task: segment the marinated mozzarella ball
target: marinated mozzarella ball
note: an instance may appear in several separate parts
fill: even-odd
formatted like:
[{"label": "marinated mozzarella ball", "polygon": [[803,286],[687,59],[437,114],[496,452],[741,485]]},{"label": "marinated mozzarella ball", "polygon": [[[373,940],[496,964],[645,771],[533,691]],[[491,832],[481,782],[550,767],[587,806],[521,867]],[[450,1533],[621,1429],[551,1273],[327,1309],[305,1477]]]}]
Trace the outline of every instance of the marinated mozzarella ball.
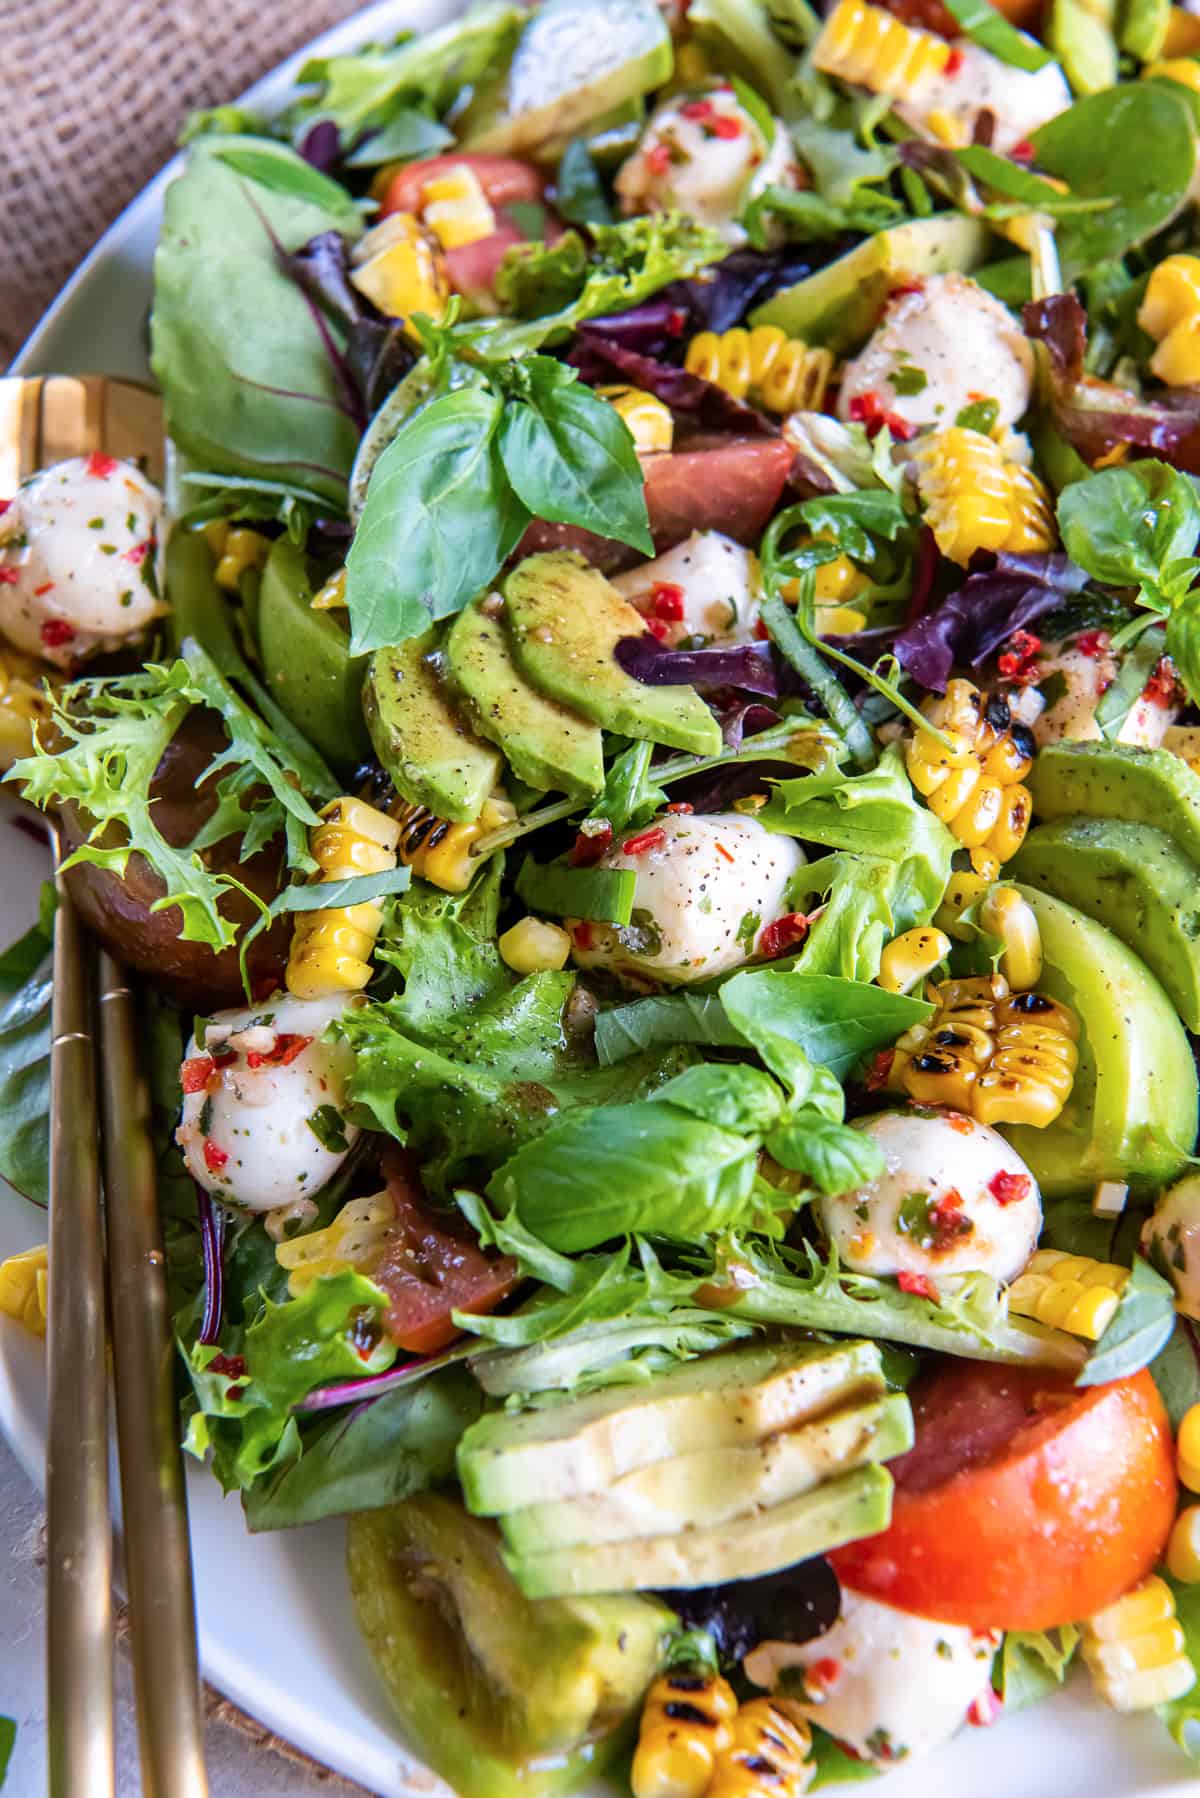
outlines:
[{"label": "marinated mozzarella ball", "polygon": [[140,635],[161,611],[161,549],[159,538],[163,496],[133,463],[98,454],[64,461],[39,472],[20,489],[0,518],[0,633],[16,647],[65,669],[98,652],[111,650]]},{"label": "marinated mozzarella ball", "polygon": [[950,1739],[979,1705],[979,1719],[991,1718],[990,1671],[1001,1632],[973,1632],[965,1627],[914,1616],[843,1587],[840,1618],[826,1634],[801,1644],[778,1641],[761,1642],[744,1660],[744,1672],[753,1683],[776,1690],[782,1680],[788,1696],[796,1696],[809,1719],[868,1760],[889,1764],[926,1755]]},{"label": "marinated mozzarella ball", "polygon": [[1013,425],[1028,408],[1034,364],[1031,347],[1016,320],[1002,304],[965,275],[954,273],[931,276],[895,295],[865,348],[845,366],[838,402],[839,417],[852,420],[867,403],[916,427],[952,427],[961,411],[978,401],[995,401],[998,425]]},{"label": "marinated mozzarella ball", "polygon": [[1028,138],[1036,129],[1071,106],[1070,89],[1060,66],[1052,61],[1036,71],[1026,71],[1009,64],[965,39],[955,44],[954,67],[922,83],[919,108],[911,102],[898,102],[896,112],[907,122],[920,127],[933,114],[947,115],[958,123],[961,143],[973,142],[976,124],[985,111],[993,121],[990,146],[1003,155]]},{"label": "marinated mozzarella ball", "polygon": [[[1095,715],[1100,699],[1119,674],[1120,663],[1110,651],[1106,632],[1092,632],[1068,644],[1047,644],[1038,661],[1038,684],[1051,683],[1052,700],[1035,715],[1032,726],[1039,747],[1060,741],[1100,741],[1103,735]],[[1184,695],[1174,680],[1152,680],[1130,709],[1115,740],[1138,748],[1160,748],[1182,708]]]},{"label": "marinated mozzarella ball", "polygon": [[614,584],[639,611],[656,622],[664,643],[673,647],[684,641],[702,639],[704,646],[746,643],[754,639],[761,593],[758,559],[748,549],[717,531],[695,532],[676,548],[635,570],[615,578]]},{"label": "marinated mozzarella ball", "polygon": [[817,1200],[820,1220],[842,1263],[853,1271],[878,1276],[909,1274],[928,1277],[982,1270],[1002,1282],[1012,1281],[1025,1267],[1036,1247],[1042,1224],[1040,1192],[1025,1162],[996,1130],[953,1112],[934,1113],[914,1108],[873,1114],[857,1125],[877,1143],[885,1158],[885,1171],[875,1180],[847,1193]]},{"label": "marinated mozzarella ball", "polygon": [[1200,1321],[1200,1175],[1190,1175],[1163,1193],[1143,1228],[1141,1243],[1142,1252],[1174,1285],[1177,1296],[1177,1307],[1185,1315]]},{"label": "marinated mozzarella ball", "polygon": [[637,847],[642,831],[624,840],[635,845],[634,854],[614,846],[599,865],[635,872],[637,880],[632,923],[623,928],[569,919],[574,960],[582,967],[607,968],[619,975],[647,977],[674,985],[703,980],[741,966],[755,954],[765,928],[786,912],[787,885],[806,859],[792,838],[771,833],[755,820],[732,813],[706,815],[666,814],[654,822],[651,846]]},{"label": "marinated mozzarella ball", "polygon": [[304,1001],[278,994],[260,1006],[216,1013],[188,1043],[183,1069],[184,1106],[176,1137],[191,1176],[207,1191],[228,1204],[263,1213],[320,1191],[334,1175],[359,1133],[345,1116],[345,1082],[352,1060],[347,1044],[322,1042],[324,1029],[349,1008],[345,995]]},{"label": "marinated mozzarella ball", "polygon": [[742,107],[729,85],[699,95],[676,97],[658,108],[649,120],[636,150],[618,171],[615,186],[624,214],[679,210],[719,232],[730,245],[746,243],[746,232],[736,221],[751,195],[769,185],[794,185],[794,169],[789,134],[777,120],[769,148],[757,124]]}]

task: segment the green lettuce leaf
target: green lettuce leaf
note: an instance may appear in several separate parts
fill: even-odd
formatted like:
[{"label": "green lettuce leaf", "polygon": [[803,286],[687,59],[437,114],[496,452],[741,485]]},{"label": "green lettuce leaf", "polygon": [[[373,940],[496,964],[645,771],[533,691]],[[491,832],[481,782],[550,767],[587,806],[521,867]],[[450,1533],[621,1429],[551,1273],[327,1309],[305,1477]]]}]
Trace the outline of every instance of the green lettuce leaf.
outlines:
[{"label": "green lettuce leaf", "polygon": [[1166,1580],[1174,1595],[1177,1615],[1184,1632],[1185,1650],[1197,1672],[1197,1683],[1182,1697],[1157,1708],[1157,1713],[1166,1726],[1173,1740],[1194,1761],[1200,1761],[1200,1586],[1183,1584],[1160,1568],[1160,1575]]},{"label": "green lettuce leaf", "polygon": [[1176,1319],[1174,1286],[1139,1255],[1133,1261],[1131,1275],[1114,1313],[1091,1352],[1076,1384],[1089,1387],[1129,1376],[1150,1364],[1166,1345],[1173,1333]]},{"label": "green lettuce leaf", "polygon": [[31,975],[0,1011],[0,1175],[29,1200],[43,1208],[48,1204],[51,1016],[51,981],[48,964]]},{"label": "green lettuce leaf", "polygon": [[0,993],[11,993],[24,986],[40,967],[52,949],[54,916],[57,906],[57,896],[53,881],[45,880],[40,887],[37,921],[19,938],[0,954]]},{"label": "green lettuce leaf", "polygon": [[1006,1632],[993,1677],[1007,1712],[1017,1711],[1050,1695],[1063,1684],[1078,1645],[1081,1633],[1074,1626],[1069,1625],[1047,1632]]}]

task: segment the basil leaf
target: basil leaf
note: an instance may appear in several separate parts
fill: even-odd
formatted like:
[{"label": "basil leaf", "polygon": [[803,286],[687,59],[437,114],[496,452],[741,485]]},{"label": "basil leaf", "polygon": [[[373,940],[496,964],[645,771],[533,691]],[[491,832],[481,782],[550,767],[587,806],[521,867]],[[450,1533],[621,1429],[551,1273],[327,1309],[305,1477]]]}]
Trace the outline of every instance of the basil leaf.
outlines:
[{"label": "basil leaf", "polygon": [[324,1148],[333,1152],[344,1153],[349,1149],[343,1114],[332,1104],[328,1103],[318,1107],[306,1120],[309,1128]]},{"label": "basil leaf", "polygon": [[501,414],[501,400],[477,386],[442,395],[412,417],[382,453],[371,475],[366,502],[347,560],[346,600],[351,624],[351,653],[355,655],[421,634],[432,620],[457,611],[490,583],[528,525],[530,514],[513,493],[495,450],[495,435]]},{"label": "basil leaf", "polygon": [[398,893],[407,889],[411,880],[411,869],[402,866],[375,874],[348,877],[341,880],[289,886],[281,891],[269,905],[268,915],[271,920],[285,913],[343,908],[371,901],[383,895]]},{"label": "basil leaf", "polygon": [[524,1226],[553,1249],[571,1255],[635,1231],[691,1244],[711,1231],[729,1228],[743,1220],[755,1197],[758,1141],[714,1126],[671,1105],[644,1101],[577,1112],[553,1126],[510,1158],[490,1180],[488,1194],[504,1212],[514,1211]]},{"label": "basil leaf", "polygon": [[[810,1757],[815,1773],[809,1790],[815,1792],[826,1787],[872,1780],[882,1776],[885,1768],[848,1750],[837,1740],[819,1727],[813,1727]],[[779,1689],[786,1693],[788,1676],[785,1671]]]},{"label": "basil leaf", "polygon": [[51,982],[48,969],[34,974],[0,1011],[0,1175],[25,1197],[44,1208],[48,1202],[51,1011]]},{"label": "basil leaf", "polygon": [[506,406],[499,427],[499,450],[508,479],[531,516],[581,526],[652,555],[654,548],[647,517],[642,472],[631,434],[615,408],[574,379],[567,379],[562,365],[537,356],[526,365],[528,400]]},{"label": "basil leaf", "polygon": [[637,877],[633,871],[598,868],[572,868],[561,862],[538,864],[530,855],[523,863],[516,882],[516,894],[530,909],[562,916],[626,926],[632,919]]},{"label": "basil leaf", "polygon": [[1188,1410],[1200,1400],[1200,1346],[1195,1323],[1180,1315],[1176,1319],[1172,1333],[1150,1365],[1150,1370],[1167,1411],[1172,1430],[1177,1430]]},{"label": "basil leaf", "polygon": [[823,1195],[832,1196],[851,1191],[879,1177],[884,1172],[885,1158],[878,1144],[864,1133],[804,1107],[771,1135],[765,1145],[768,1153],[785,1168],[803,1174]]},{"label": "basil leaf", "polygon": [[969,38],[1003,62],[1032,73],[1055,61],[1054,57],[1039,44],[1014,28],[1002,14],[984,0],[946,0],[947,8]]},{"label": "basil leaf", "polygon": [[1134,1259],[1130,1278],[1116,1310],[1076,1380],[1076,1386],[1087,1387],[1126,1377],[1149,1365],[1164,1347],[1173,1330],[1175,1321],[1175,1298],[1173,1286],[1152,1268],[1140,1255]]},{"label": "basil leaf", "polygon": [[932,1016],[933,1007],[920,999],[888,992],[873,985],[829,975],[811,975],[784,968],[741,971],[723,986],[719,995],[728,1014],[740,1016],[750,1013],[798,1043],[813,1061],[843,1080],[863,1057],[880,1047],[889,1046],[908,1029]]},{"label": "basil leaf", "polygon": [[358,214],[351,196],[337,181],[317,170],[284,145],[261,140],[252,144],[219,146],[214,149],[215,157],[227,166],[273,192],[324,208],[332,213],[343,212],[352,226],[357,223]]},{"label": "basil leaf", "polygon": [[1070,484],[1060,496],[1056,513],[1066,553],[1093,578],[1113,586],[1138,586],[1149,602],[1166,603],[1173,566],[1192,557],[1200,534],[1200,502],[1191,479],[1162,461],[1144,460],[1127,467],[1106,469]]},{"label": "basil leaf", "polygon": [[739,1064],[705,1063],[687,1070],[662,1086],[653,1096],[653,1102],[670,1103],[711,1123],[746,1134],[765,1134],[778,1122],[783,1108],[783,1096],[777,1083],[759,1069]]},{"label": "basil leaf", "polygon": [[720,1047],[746,1047],[746,1040],[730,1020],[718,994],[679,993],[636,1000],[598,1013],[595,1022],[595,1049],[601,1065],[610,1065],[645,1049],[662,1044],[691,1043]]},{"label": "basil leaf", "polygon": [[370,132],[344,160],[346,167],[373,167],[394,161],[404,161],[433,156],[454,143],[453,133],[427,114],[415,108],[402,106],[395,111],[380,129]]}]

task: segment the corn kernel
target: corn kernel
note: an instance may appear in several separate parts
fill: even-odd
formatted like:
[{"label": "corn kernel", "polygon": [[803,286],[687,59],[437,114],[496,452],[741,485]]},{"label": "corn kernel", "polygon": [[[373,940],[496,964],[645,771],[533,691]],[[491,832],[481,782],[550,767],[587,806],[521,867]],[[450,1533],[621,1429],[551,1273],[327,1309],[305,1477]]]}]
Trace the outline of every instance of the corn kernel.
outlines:
[{"label": "corn kernel", "polygon": [[1104,1264],[1086,1257],[1071,1256],[1055,1251],[1037,1251],[1009,1290],[1009,1311],[1096,1342],[1114,1313],[1129,1278],[1129,1270],[1114,1264]]},{"label": "corn kernel", "polygon": [[811,1728],[798,1702],[784,1697],[759,1697],[742,1704],[731,1726],[731,1741],[717,1754],[707,1798],[797,1798],[806,1791],[817,1770],[810,1756],[812,1742]]},{"label": "corn kernel", "polygon": [[1200,1584],[1200,1505],[1189,1505],[1178,1515],[1169,1538],[1165,1559],[1168,1570],[1174,1578],[1184,1584]]},{"label": "corn kernel", "polygon": [[597,387],[596,392],[610,403],[626,425],[640,454],[647,454],[670,451],[673,444],[674,420],[669,408],[655,396],[629,386],[614,385]]},{"label": "corn kernel", "polygon": [[1200,1402],[1191,1406],[1183,1417],[1177,1436],[1177,1464],[1179,1479],[1188,1490],[1200,1493]]},{"label": "corn kernel", "polygon": [[942,701],[926,701],[923,711],[931,723],[949,738],[949,746],[921,728],[906,743],[906,768],[912,785],[970,854],[974,871],[986,879],[994,878],[1000,863],[1013,856],[1026,834],[1033,800],[1022,781],[1032,765],[1031,736],[1009,722],[1000,728],[989,719],[982,694],[969,681],[953,679]]},{"label": "corn kernel", "polygon": [[1016,1122],[1042,1127],[1057,1118],[1072,1089],[1077,1058],[1078,1021],[1068,1009],[1034,992],[1009,993],[1007,980],[998,975],[944,983],[929,992],[937,1007],[933,1019],[906,1032],[898,1041],[892,1065],[892,1082],[917,1102],[948,1106],[967,1113],[981,1123]]},{"label": "corn kernel", "polygon": [[1027,990],[1036,985],[1042,970],[1042,953],[1040,931],[1035,912],[1015,887],[1001,885],[992,888],[980,906],[980,923],[984,930],[1000,939],[1002,946],[1001,969],[1012,990]]},{"label": "corn kernel", "polygon": [[1150,371],[1169,386],[1191,385],[1200,381],[1200,313],[1176,322],[1163,338],[1150,360]]},{"label": "corn kernel", "polygon": [[798,410],[820,410],[833,369],[832,354],[825,348],[811,348],[798,339],[789,339],[779,327],[764,326],[748,331],[738,327],[720,334],[702,331],[690,340],[685,359],[686,370],[714,383],[737,399],[754,399],[768,410],[781,414]]},{"label": "corn kernel", "polygon": [[561,970],[566,964],[571,950],[571,938],[565,930],[544,920],[527,915],[499,937],[497,946],[502,959],[514,972],[524,975],[540,972]]},{"label": "corn kernel", "polygon": [[965,147],[970,140],[966,122],[957,115],[942,109],[934,109],[927,114],[924,120],[925,127],[938,142],[952,149]]},{"label": "corn kernel", "polygon": [[32,1334],[43,1338],[46,1330],[48,1277],[48,1250],[46,1245],[40,1245],[9,1257],[0,1264],[0,1312],[20,1322]]},{"label": "corn kernel", "polygon": [[1112,1605],[1086,1621],[1082,1629],[1081,1652],[1101,1696],[1112,1708],[1125,1712],[1150,1708],[1183,1696],[1195,1684],[1196,1672],[1186,1651],[1183,1630],[1177,1621],[1173,1593],[1162,1579],[1153,1576]]},{"label": "corn kernel", "polygon": [[[293,995],[306,999],[364,990],[371,978],[371,955],[384,916],[381,907],[371,901],[345,906],[296,913],[286,977],[287,988]],[[310,849],[319,871],[315,880],[326,882],[390,870],[396,867],[401,827],[396,821],[357,798],[344,796],[329,803],[321,812],[321,823],[312,831]]]},{"label": "corn kernel", "polygon": [[400,861],[418,875],[444,891],[455,893],[467,891],[478,865],[470,852],[477,839],[515,819],[515,808],[504,798],[493,796],[486,801],[478,819],[468,823],[450,823],[439,819],[424,806],[404,803],[396,814],[400,831],[398,851]]},{"label": "corn kernel", "polygon": [[310,609],[319,610],[328,610],[346,607],[346,571],[343,567],[330,577],[315,594],[310,603]]},{"label": "corn kernel", "polygon": [[973,932],[971,925],[963,926],[962,919],[967,910],[988,891],[990,881],[974,872],[961,871],[952,873],[940,906],[934,918],[935,925],[960,940],[971,940]]},{"label": "corn kernel", "polygon": [[882,951],[877,982],[884,990],[896,993],[908,993],[932,972],[948,956],[951,946],[949,938],[940,930],[930,926],[913,928],[889,942]]},{"label": "corn kernel", "polygon": [[956,426],[931,432],[916,451],[918,483],[926,517],[941,553],[964,567],[978,550],[1018,552],[1049,550],[1055,539],[1047,491],[1035,475],[1019,462],[1008,460],[995,440],[978,431]]}]

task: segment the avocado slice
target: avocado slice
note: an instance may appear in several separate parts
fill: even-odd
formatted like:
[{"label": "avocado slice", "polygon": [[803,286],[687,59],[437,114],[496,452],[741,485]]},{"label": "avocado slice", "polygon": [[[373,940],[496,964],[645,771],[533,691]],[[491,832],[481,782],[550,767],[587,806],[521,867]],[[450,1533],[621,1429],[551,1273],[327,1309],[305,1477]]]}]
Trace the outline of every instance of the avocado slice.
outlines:
[{"label": "avocado slice", "polygon": [[1182,759],[1163,748],[1154,750],[1107,742],[1061,742],[1041,749],[1026,780],[1033,797],[1035,815],[1041,822],[1076,816],[1143,822],[1149,820],[1167,834],[1193,863],[1200,867],[1200,779]]},{"label": "avocado slice", "polygon": [[815,1488],[824,1480],[871,1462],[881,1463],[910,1449],[914,1440],[911,1408],[905,1395],[897,1393],[844,1407],[745,1447],[699,1450],[656,1462],[627,1475],[603,1491],[564,1501],[534,1504],[506,1514],[500,1521],[506,1548],[519,1557],[580,1544],[592,1545],[724,1524],[753,1508],[768,1509]]},{"label": "avocado slice", "polygon": [[351,657],[347,632],[333,614],[312,610],[313,589],[302,549],[282,538],[273,546],[263,570],[258,603],[258,636],[264,681],[282,710],[334,766],[343,770],[356,768],[370,753],[371,744],[362,712],[362,690],[368,657]]},{"label": "avocado slice", "polygon": [[1109,930],[1074,908],[1031,885],[1017,886],[1034,910],[1041,934],[1044,963],[1038,989],[1072,1007],[1080,1019],[1079,1065],[1071,1095],[1060,1117],[1044,1129],[1012,1125],[1000,1127],[1035,1175],[1045,1196],[1052,1198],[1081,1191],[1104,1179],[1141,1184],[1166,1183],[1182,1171],[1197,1133],[1197,1077],[1187,1037],[1168,998],[1148,967]]},{"label": "avocado slice", "polygon": [[1164,832],[1151,826],[1110,819],[1060,819],[1032,830],[1007,872],[1073,906],[1109,929],[1144,960],[1161,983],[1190,1032],[1200,1031],[1200,871]]},{"label": "avocado slice", "polygon": [[614,656],[620,638],[643,635],[644,619],[601,574],[572,552],[552,551],[526,557],[504,582],[505,621],[513,657],[521,673],[538,689],[606,729],[702,755],[718,754],[722,743],[720,727],[709,708],[690,686],[647,686],[626,674]]},{"label": "avocado slice", "polygon": [[539,791],[558,790],[583,801],[598,793],[605,783],[601,729],[531,687],[514,664],[504,627],[480,599],[467,606],[456,618],[444,647],[447,677],[463,699],[472,722],[481,735],[499,746],[518,778]]},{"label": "avocado slice", "polygon": [[505,1513],[533,1503],[569,1499],[602,1490],[626,1474],[674,1455],[744,1446],[808,1420],[836,1405],[883,1395],[885,1386],[878,1346],[868,1341],[829,1345],[750,1342],[669,1369],[645,1386],[608,1388],[545,1410],[486,1414],[465,1432],[458,1449],[458,1470],[468,1508],[480,1514]]},{"label": "avocado slice", "polygon": [[828,1551],[849,1541],[881,1533],[890,1523],[893,1482],[886,1470],[871,1463],[767,1510],[753,1509],[724,1524],[615,1542],[569,1546],[526,1555],[505,1551],[503,1558],[526,1597],[540,1599],[564,1596],[703,1586],[764,1575]]},{"label": "avocado slice", "polygon": [[419,1752],[462,1798],[559,1798],[601,1771],[622,1747],[631,1721],[659,1662],[674,1615],[660,1603],[632,1596],[531,1602],[523,1597],[502,1562],[496,1526],[469,1516],[451,1495],[426,1493],[391,1508],[353,1515],[348,1522],[348,1568],[358,1621],[407,1734]]},{"label": "avocado slice", "polygon": [[430,633],[372,653],[363,689],[363,708],[374,752],[400,794],[411,803],[420,804],[450,822],[473,822],[499,779],[502,762],[496,751],[476,738],[446,692],[440,670],[436,633]]},{"label": "avocado slice", "polygon": [[552,139],[571,135],[625,103],[659,87],[670,78],[675,61],[667,23],[655,0],[545,0],[526,23],[507,73],[482,90],[467,108],[456,127],[464,150],[519,155],[536,149]]},{"label": "avocado slice", "polygon": [[985,261],[990,241],[988,227],[980,221],[959,214],[943,214],[926,219],[917,219],[873,235],[841,257],[792,286],[782,289],[750,314],[751,325],[778,325],[789,335],[843,354],[858,347],[873,332],[888,293],[906,279],[953,271],[967,272]]}]

